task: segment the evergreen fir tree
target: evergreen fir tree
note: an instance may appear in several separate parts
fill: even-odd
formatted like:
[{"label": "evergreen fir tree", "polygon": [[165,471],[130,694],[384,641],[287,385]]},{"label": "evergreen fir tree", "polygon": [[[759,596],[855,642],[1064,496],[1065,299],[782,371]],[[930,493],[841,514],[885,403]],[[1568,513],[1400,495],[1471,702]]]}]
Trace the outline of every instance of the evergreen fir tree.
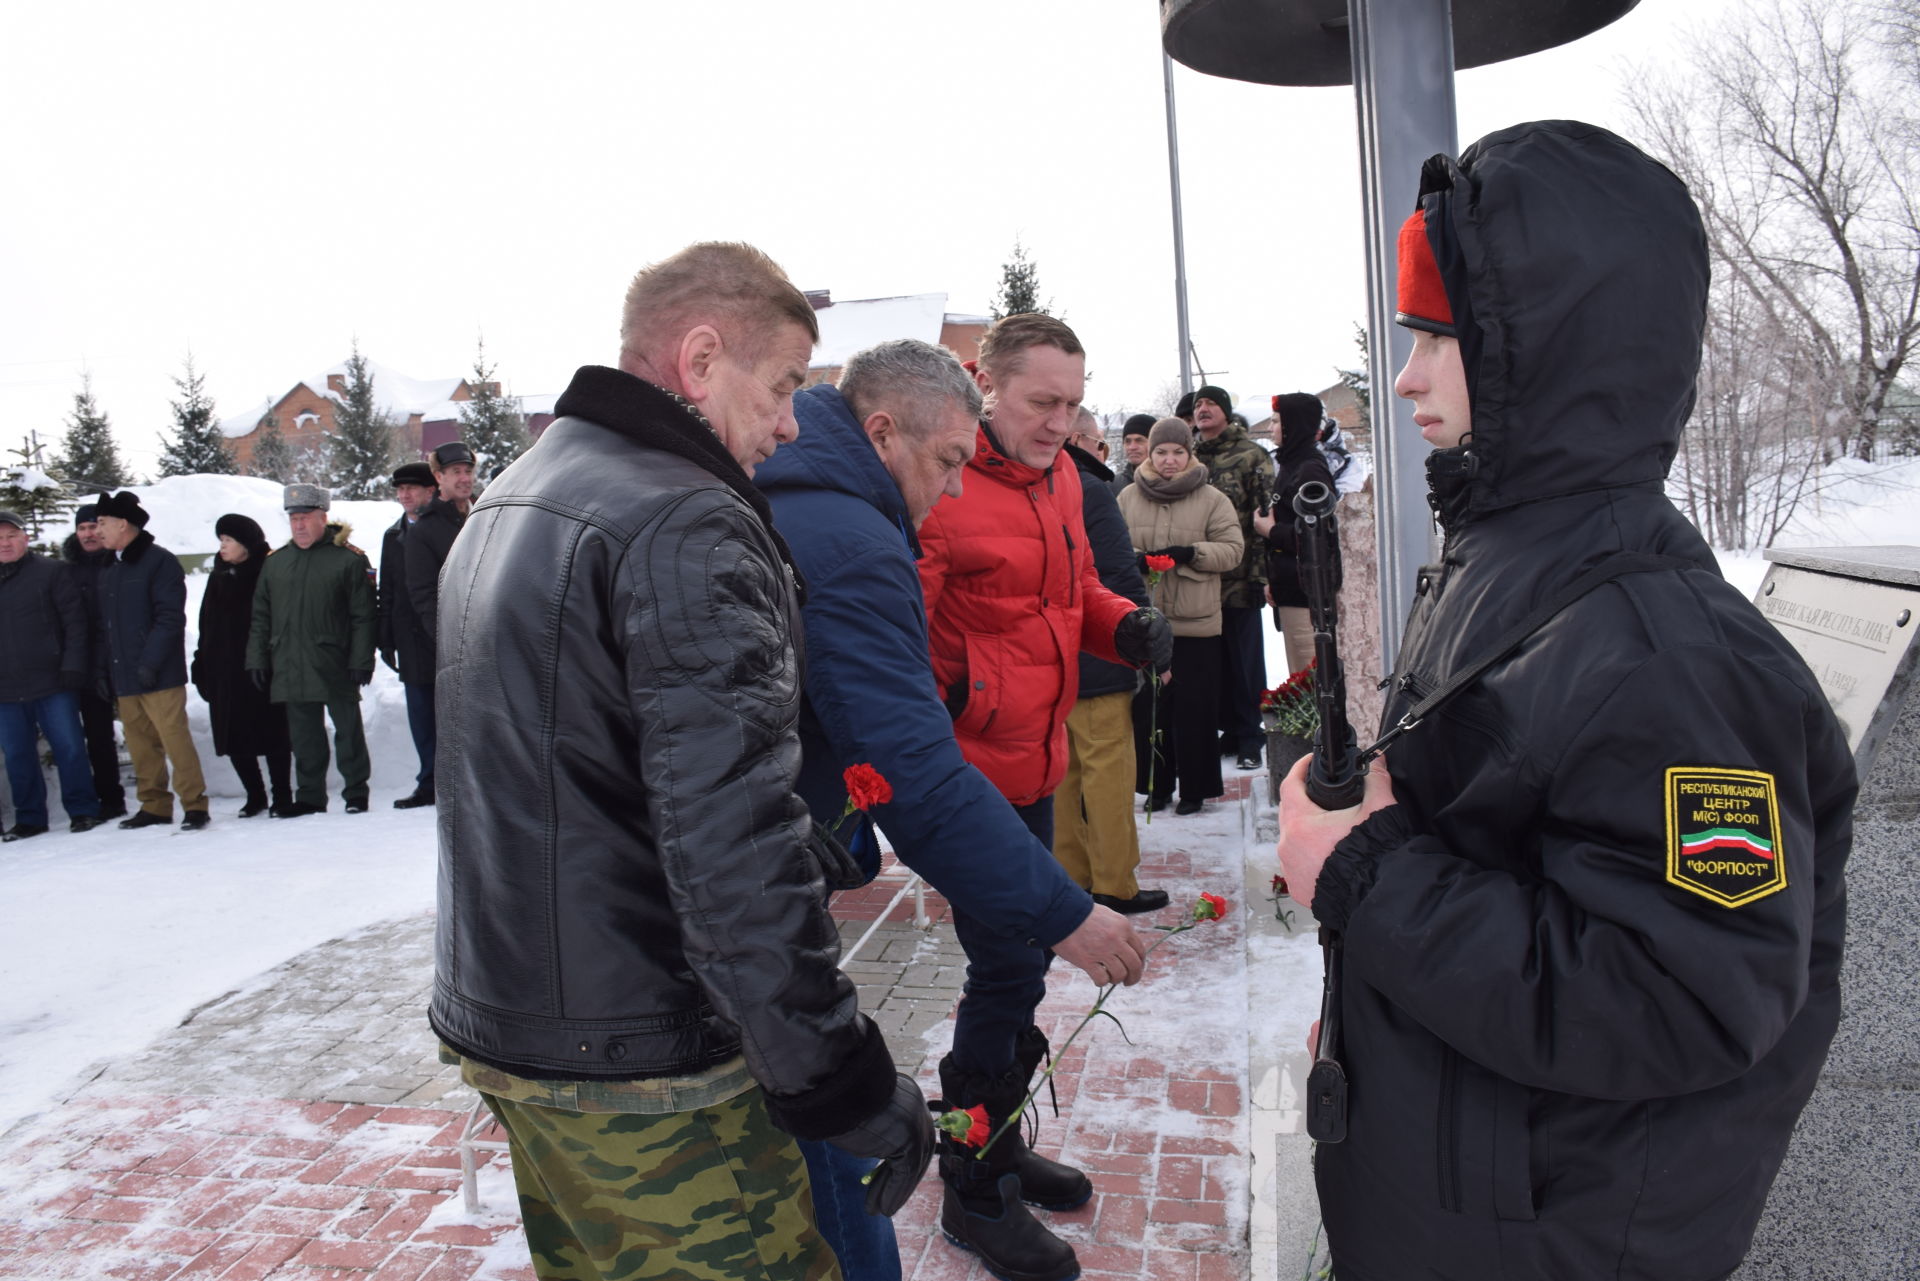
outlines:
[{"label": "evergreen fir tree", "polygon": [[74,500],[35,433],[28,434],[0,467],[0,507],[23,517],[33,549],[49,555],[55,554],[62,534],[63,516],[74,507]]},{"label": "evergreen fir tree", "polygon": [[284,485],[293,481],[297,463],[296,452],[280,430],[279,421],[269,400],[257,429],[258,433],[248,468],[249,475],[275,480]]},{"label": "evergreen fir tree", "polygon": [[1051,314],[1052,301],[1042,304],[1040,300],[1036,264],[1029,259],[1023,246],[1016,239],[1011,258],[1002,266],[1002,279],[999,295],[990,306],[990,317],[996,322],[1010,315],[1028,313]]},{"label": "evergreen fir tree", "polygon": [[470,383],[474,396],[460,407],[463,438],[476,457],[476,473],[484,481],[499,467],[510,463],[528,448],[532,442],[516,401],[500,394],[495,377],[496,367],[486,362],[483,340],[479,345]]},{"label": "evergreen fir tree", "polygon": [[206,394],[203,375],[197,371],[190,353],[185,362],[185,376],[173,379],[183,398],[172,403],[174,430],[160,457],[160,477],[201,474],[230,475],[237,471],[233,455],[214,416],[214,401]]},{"label": "evergreen fir tree", "polygon": [[376,403],[373,376],[367,361],[359,352],[356,343],[347,364],[345,391],[335,397],[334,429],[330,441],[331,486],[338,497],[353,499],[382,497],[398,452],[395,425]]},{"label": "evergreen fir tree", "polygon": [[1371,422],[1370,395],[1370,349],[1368,333],[1362,326],[1354,324],[1355,342],[1360,354],[1359,368],[1343,369],[1336,367],[1336,372],[1342,385],[1354,392],[1358,403],[1362,422]]},{"label": "evergreen fir tree", "polygon": [[84,374],[82,391],[74,395],[74,409],[69,419],[62,452],[55,460],[55,468],[74,485],[89,492],[113,491],[132,483],[132,475],[119,454],[108,417],[98,406],[92,390],[90,374]]}]

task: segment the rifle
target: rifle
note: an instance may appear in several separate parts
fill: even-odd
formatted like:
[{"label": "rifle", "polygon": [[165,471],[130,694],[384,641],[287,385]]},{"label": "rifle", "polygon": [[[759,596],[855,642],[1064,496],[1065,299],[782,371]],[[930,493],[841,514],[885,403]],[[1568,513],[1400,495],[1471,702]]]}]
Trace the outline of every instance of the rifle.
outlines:
[{"label": "rifle", "polygon": [[1315,689],[1319,720],[1306,786],[1309,798],[1323,810],[1345,809],[1359,803],[1364,792],[1364,770],[1346,708],[1345,681],[1337,644],[1337,596],[1343,579],[1336,518],[1333,513],[1338,494],[1325,483],[1310,481],[1302,485],[1293,498],[1300,582],[1307,599],[1314,635],[1316,667]]},{"label": "rifle", "polygon": [[[1300,486],[1293,500],[1300,581],[1309,603],[1317,668],[1315,687],[1319,719],[1305,785],[1310,800],[1324,810],[1346,809],[1361,802],[1365,785],[1364,769],[1346,711],[1344,678],[1336,636],[1337,598],[1342,579],[1337,520],[1333,513],[1338,494],[1323,482],[1310,481]],[[1324,927],[1319,931],[1325,958],[1319,1041],[1307,1084],[1306,1123],[1309,1136],[1321,1143],[1340,1143],[1346,1135],[1347,1079],[1338,1058],[1339,1000],[1342,972],[1342,944],[1338,936]]]}]

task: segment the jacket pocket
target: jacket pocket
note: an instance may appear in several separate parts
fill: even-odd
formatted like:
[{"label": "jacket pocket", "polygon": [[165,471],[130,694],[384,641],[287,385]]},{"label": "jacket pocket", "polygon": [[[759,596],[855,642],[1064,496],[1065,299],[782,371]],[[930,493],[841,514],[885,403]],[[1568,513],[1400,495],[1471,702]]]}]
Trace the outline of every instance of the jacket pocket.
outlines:
[{"label": "jacket pocket", "polygon": [[995,638],[966,632],[965,637],[966,661],[963,689],[964,702],[954,722],[954,731],[979,736],[986,732],[997,716],[1003,682],[1002,643]]}]

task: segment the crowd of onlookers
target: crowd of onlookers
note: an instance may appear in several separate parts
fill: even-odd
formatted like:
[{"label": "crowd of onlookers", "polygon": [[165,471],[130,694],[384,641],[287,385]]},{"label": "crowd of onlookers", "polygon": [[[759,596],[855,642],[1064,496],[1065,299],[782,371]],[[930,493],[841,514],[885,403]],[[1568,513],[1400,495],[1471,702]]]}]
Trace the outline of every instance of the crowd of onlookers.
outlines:
[{"label": "crowd of onlookers", "polygon": [[[358,700],[372,678],[376,653],[401,676],[420,767],[414,791],[394,804],[407,809],[434,803],[433,637],[439,570],[465,518],[475,484],[473,453],[460,441],[397,468],[391,479],[403,514],[385,534],[379,587],[368,559],[330,515],[330,492],[313,484],[286,485],[283,494],[289,537],[275,550],[256,520],[231,512],[216,521],[219,548],[200,601],[197,647],[186,654],[187,587],[181,561],[148,532],[149,514],[132,491],[103,495],[78,507],[59,559],[33,552],[22,517],[0,510],[0,738],[15,817],[0,839],[10,842],[45,834],[51,822],[39,740],[51,748],[69,830],[79,834],[115,818],[124,830],[172,824],[178,798],[184,830],[204,829],[211,821],[203,766],[188,725],[186,688],[190,683],[207,704],[214,751],[229,760],[246,794],[238,816],[301,817],[328,809],[328,764],[337,763],[347,813],[367,810],[371,768]],[[118,721],[135,779],[135,810],[129,814],[114,721]]]}]

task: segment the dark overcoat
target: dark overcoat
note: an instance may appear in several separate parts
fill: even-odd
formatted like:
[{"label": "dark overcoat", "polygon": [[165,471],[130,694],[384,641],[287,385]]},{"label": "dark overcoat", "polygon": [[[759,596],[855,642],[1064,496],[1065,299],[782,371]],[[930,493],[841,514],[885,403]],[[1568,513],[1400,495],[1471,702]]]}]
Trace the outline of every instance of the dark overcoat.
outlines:
[{"label": "dark overcoat", "polygon": [[235,566],[217,560],[202,598],[199,616],[199,641],[190,667],[193,685],[207,702],[216,754],[223,756],[257,756],[290,749],[285,709],[271,702],[266,692],[258,690],[246,674],[246,655],[256,588],[268,556],[264,541],[257,550],[249,547],[249,559]]}]

